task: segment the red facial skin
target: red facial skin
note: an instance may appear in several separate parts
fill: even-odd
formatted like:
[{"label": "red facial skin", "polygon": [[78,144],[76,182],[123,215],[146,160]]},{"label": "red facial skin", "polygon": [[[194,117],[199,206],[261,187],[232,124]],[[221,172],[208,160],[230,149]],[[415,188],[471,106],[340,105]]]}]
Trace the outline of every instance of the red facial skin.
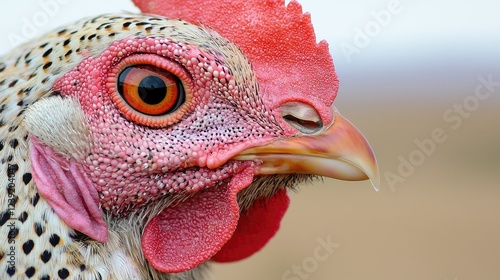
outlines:
[{"label": "red facial skin", "polygon": [[[231,177],[241,164],[234,161],[216,169],[237,153],[252,146],[266,143],[283,133],[280,128],[268,114],[258,95],[245,93],[248,98],[238,98],[244,85],[235,86],[232,70],[220,63],[220,59],[195,47],[162,39],[147,38],[143,39],[126,39],[114,43],[98,57],[85,59],[79,66],[66,74],[53,88],[65,96],[73,96],[79,100],[93,138],[91,152],[85,161],[84,166],[100,195],[101,208],[114,214],[124,214],[167,194],[199,191]],[[186,102],[177,111],[162,117],[145,116],[135,112],[124,103],[116,91],[116,76],[124,67],[138,64],[154,65],[171,72],[181,79],[186,90]]]}]

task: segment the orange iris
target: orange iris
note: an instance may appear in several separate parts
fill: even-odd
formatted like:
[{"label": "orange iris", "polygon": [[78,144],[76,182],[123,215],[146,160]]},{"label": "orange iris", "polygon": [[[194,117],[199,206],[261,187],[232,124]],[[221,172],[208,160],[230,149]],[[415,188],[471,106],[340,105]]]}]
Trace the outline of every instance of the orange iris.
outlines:
[{"label": "orange iris", "polygon": [[134,65],[126,68],[119,74],[118,81],[118,90],[120,94],[131,107],[141,113],[154,116],[163,115],[176,110],[185,102],[185,95],[183,87],[178,77],[166,70],[150,65]]}]

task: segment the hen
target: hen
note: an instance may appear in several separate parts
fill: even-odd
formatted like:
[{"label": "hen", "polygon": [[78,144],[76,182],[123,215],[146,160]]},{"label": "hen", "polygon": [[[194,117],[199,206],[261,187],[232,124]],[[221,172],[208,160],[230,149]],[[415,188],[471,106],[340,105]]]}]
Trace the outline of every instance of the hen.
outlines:
[{"label": "hen", "polygon": [[312,174],[348,180],[372,179],[377,185],[378,171],[374,156],[364,137],[331,106],[339,86],[326,42],[316,43],[308,15],[303,15],[299,4],[293,1],[287,6],[278,1],[247,1],[237,4],[233,1],[197,2],[199,9],[188,9],[195,1],[138,1],[138,5],[146,12],[167,15],[170,19],[161,16],[128,14],[106,15],[81,20],[21,46],[0,59],[0,157],[3,171],[0,176],[0,235],[4,241],[0,246],[0,279],[205,279],[206,263],[211,260],[224,262],[242,259],[261,249],[276,232],[288,205],[287,190],[313,178]]}]

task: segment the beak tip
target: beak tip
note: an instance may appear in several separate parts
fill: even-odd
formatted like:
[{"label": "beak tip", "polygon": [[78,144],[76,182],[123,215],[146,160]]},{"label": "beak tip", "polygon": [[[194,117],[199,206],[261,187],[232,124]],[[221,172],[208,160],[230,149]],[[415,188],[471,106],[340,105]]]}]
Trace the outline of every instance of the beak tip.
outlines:
[{"label": "beak tip", "polygon": [[380,180],[370,180],[371,183],[375,191],[378,192],[380,191]]},{"label": "beak tip", "polygon": [[[380,176],[378,164],[376,160],[374,155],[373,155],[374,163],[374,168],[367,174],[370,174],[369,177],[370,182],[375,190],[377,192],[381,191],[380,190],[381,181]],[[371,153],[373,154],[373,152]]]},{"label": "beak tip", "polygon": [[373,187],[376,192],[379,192],[380,190],[381,181],[380,176],[378,165],[374,155],[372,151],[372,155],[373,161],[371,165],[371,168],[364,169],[369,180]]}]

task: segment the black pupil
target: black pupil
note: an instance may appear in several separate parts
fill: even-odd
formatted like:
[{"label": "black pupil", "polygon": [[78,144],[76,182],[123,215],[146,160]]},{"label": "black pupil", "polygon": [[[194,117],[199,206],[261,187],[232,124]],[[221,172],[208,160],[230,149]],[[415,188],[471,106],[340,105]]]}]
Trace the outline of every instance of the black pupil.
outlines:
[{"label": "black pupil", "polygon": [[163,80],[158,77],[154,76],[148,76],[142,79],[138,87],[139,97],[146,103],[150,105],[154,105],[159,104],[163,100],[164,100],[167,94],[167,87]]}]

